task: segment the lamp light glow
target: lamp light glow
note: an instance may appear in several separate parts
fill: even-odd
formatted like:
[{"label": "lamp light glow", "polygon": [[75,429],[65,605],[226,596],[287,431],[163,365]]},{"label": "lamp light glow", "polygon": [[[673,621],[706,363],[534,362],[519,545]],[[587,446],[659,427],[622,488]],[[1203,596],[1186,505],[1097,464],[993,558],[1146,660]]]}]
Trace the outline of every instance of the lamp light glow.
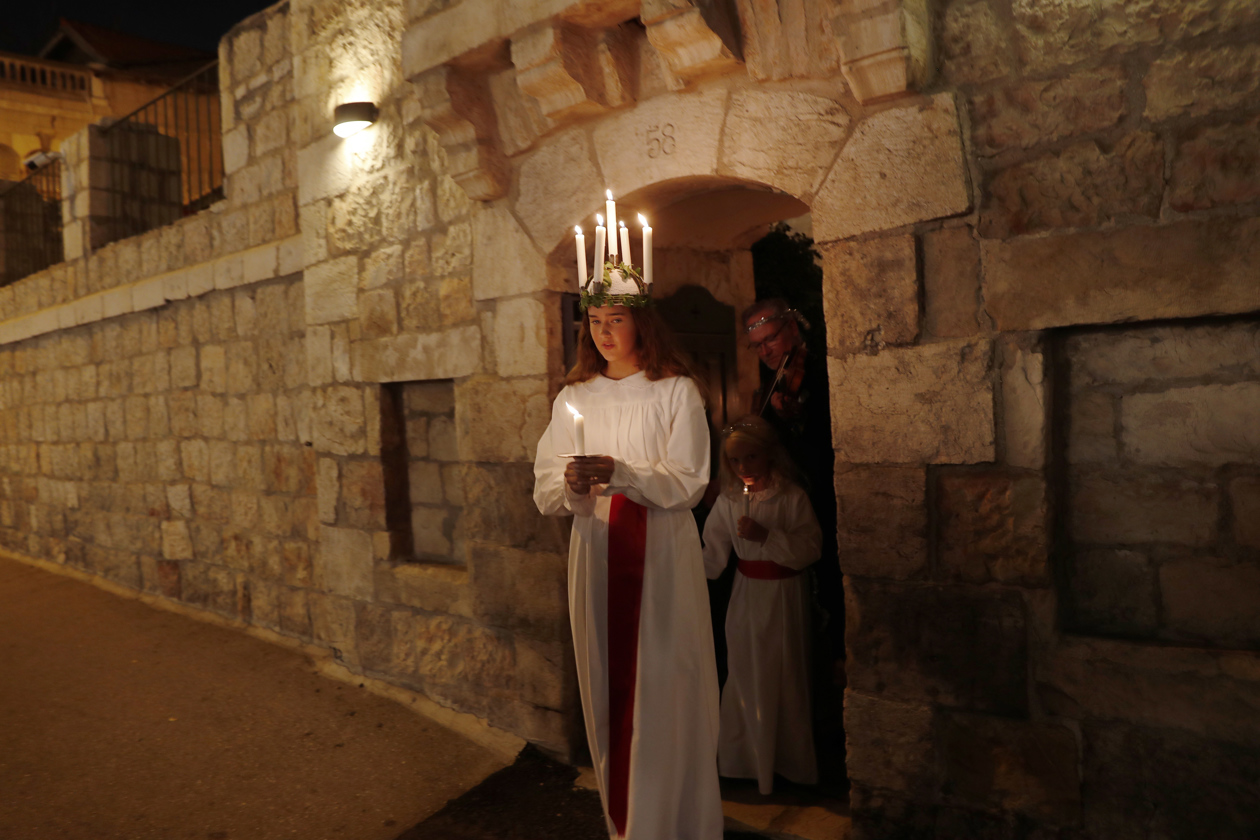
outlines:
[{"label": "lamp light glow", "polygon": [[379,110],[373,102],[351,102],[338,105],[335,109],[333,130],[336,135],[343,138],[351,136],[376,121],[379,115]]}]

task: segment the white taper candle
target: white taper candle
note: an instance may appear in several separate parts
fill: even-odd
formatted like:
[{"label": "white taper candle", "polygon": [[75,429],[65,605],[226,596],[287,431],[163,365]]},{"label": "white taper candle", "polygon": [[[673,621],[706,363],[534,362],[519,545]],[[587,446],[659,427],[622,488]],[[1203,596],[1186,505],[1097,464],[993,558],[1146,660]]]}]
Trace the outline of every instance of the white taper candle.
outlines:
[{"label": "white taper candle", "polygon": [[606,203],[607,225],[610,232],[610,236],[608,244],[608,249],[611,261],[616,262],[615,258],[618,253],[618,244],[616,240],[617,219],[616,218],[616,206],[612,195],[611,190],[606,190]]},{"label": "white taper candle", "polygon": [[643,251],[642,264],[642,274],[645,284],[651,284],[653,281],[652,229],[643,215],[639,214],[638,218],[642,226],[642,247]]},{"label": "white taper candle", "polygon": [[587,282],[587,268],[584,235],[581,226],[575,226],[576,254],[578,274],[578,281],[579,289],[585,289]]},{"label": "white taper candle", "polygon": [[630,250],[628,229],[623,219],[620,223],[621,260],[626,263],[632,263]]},{"label": "white taper candle", "polygon": [[603,268],[605,260],[606,229],[603,224],[603,218],[596,214],[597,224],[595,231],[595,248],[593,277],[601,282],[603,281]]},{"label": "white taper candle", "polygon": [[583,457],[586,453],[584,431],[584,417],[570,404],[566,402],[566,406],[570,412],[574,415],[574,442],[576,454]]}]

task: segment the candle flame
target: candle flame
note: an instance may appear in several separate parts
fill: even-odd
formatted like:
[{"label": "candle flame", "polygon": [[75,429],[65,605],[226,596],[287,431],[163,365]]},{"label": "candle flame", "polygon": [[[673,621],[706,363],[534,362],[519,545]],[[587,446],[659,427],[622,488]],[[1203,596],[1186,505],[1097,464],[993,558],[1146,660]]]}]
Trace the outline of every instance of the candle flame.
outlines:
[{"label": "candle flame", "polygon": [[621,228],[625,228],[626,224],[624,220],[619,220],[619,225]]},{"label": "candle flame", "polygon": [[580,225],[575,225],[575,234],[580,235],[583,233],[582,229]]},{"label": "candle flame", "polygon": [[568,410],[573,414],[580,417],[580,413],[570,404],[566,401],[565,405]]},{"label": "candle flame", "polygon": [[610,189],[606,189],[606,196],[609,201],[613,200],[613,196]]},{"label": "candle flame", "polygon": [[642,226],[647,227],[648,223],[647,219],[642,214],[638,214],[638,218],[639,222]]},{"label": "candle flame", "polygon": [[603,216],[597,213],[595,217],[597,222],[597,226],[604,226],[604,221]]}]

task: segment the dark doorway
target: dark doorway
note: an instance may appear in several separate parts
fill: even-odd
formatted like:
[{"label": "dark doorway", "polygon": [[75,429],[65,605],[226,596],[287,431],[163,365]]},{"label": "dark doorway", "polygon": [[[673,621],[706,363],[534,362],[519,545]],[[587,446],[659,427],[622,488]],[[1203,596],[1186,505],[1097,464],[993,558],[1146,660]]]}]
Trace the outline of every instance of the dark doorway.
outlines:
[{"label": "dark doorway", "polygon": [[[811,415],[811,425],[780,436],[809,482],[808,492],[823,532],[822,559],[811,567],[815,600],[812,688],[814,729],[821,787],[826,795],[839,796],[847,789],[843,724],[844,656],[844,597],[838,555],[833,451],[831,444],[829,390],[826,374],[826,340],[822,290],[823,272],[811,237],[787,223],[779,223],[751,247],[756,299],[782,298],[802,315],[809,328],[804,330],[805,350],[820,383],[808,397],[807,409]],[[773,373],[761,365],[762,387],[768,389]],[[762,413],[769,420],[774,408],[767,405]]]}]

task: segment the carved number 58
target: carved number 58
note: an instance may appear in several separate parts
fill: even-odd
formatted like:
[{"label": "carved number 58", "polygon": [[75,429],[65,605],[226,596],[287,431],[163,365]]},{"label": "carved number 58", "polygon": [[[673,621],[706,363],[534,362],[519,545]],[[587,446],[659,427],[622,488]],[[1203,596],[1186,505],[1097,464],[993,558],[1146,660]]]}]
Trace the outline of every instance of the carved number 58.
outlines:
[{"label": "carved number 58", "polygon": [[672,155],[676,149],[675,128],[673,124],[658,125],[649,126],[647,132],[647,154],[649,158],[656,158],[663,155]]}]

